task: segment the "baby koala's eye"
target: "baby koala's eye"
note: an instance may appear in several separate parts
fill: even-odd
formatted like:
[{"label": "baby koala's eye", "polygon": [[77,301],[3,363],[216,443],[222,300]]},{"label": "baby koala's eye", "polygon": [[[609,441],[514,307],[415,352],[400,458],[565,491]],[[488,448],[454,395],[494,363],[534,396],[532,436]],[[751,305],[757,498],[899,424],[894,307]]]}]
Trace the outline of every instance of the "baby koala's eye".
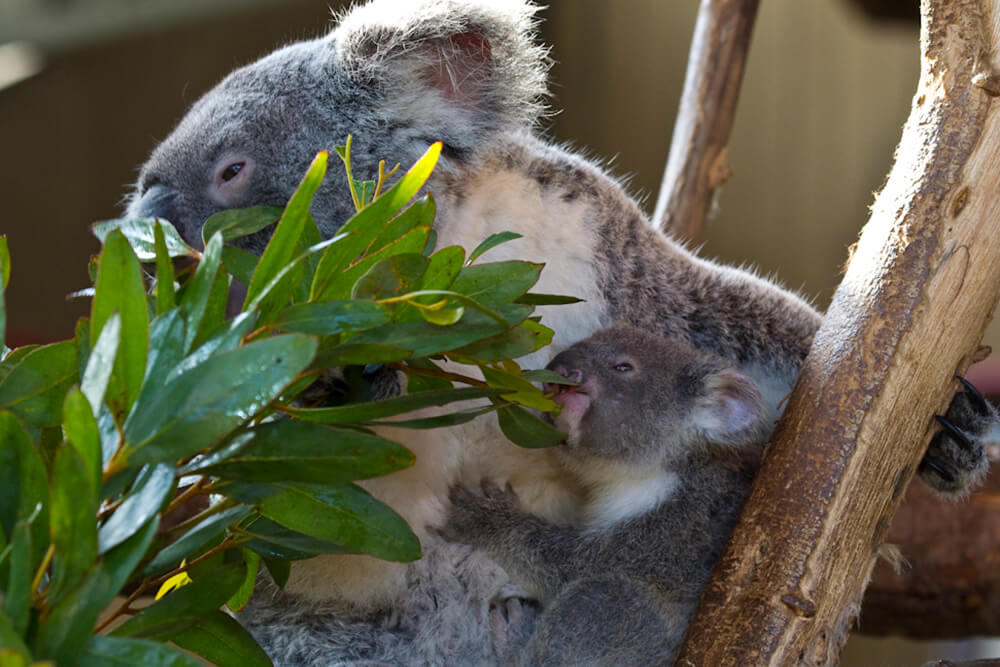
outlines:
[{"label": "baby koala's eye", "polygon": [[618,364],[614,367],[616,371],[624,373],[634,370],[633,366],[627,362],[623,362]]},{"label": "baby koala's eye", "polygon": [[220,177],[223,182],[227,182],[236,177],[245,166],[245,162],[238,162],[229,165],[224,168],[220,175]]}]

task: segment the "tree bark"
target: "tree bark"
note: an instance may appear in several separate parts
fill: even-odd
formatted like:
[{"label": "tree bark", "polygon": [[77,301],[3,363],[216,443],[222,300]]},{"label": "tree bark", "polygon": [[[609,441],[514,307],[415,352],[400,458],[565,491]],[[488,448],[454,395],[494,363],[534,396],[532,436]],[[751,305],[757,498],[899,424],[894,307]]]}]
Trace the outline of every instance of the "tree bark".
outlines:
[{"label": "tree bark", "polygon": [[728,144],[759,0],[702,0],[691,45],[684,87],[675,124],[663,180],[653,219],[660,229],[675,238],[695,244],[701,241],[705,224],[713,203],[716,190],[729,178],[731,171],[727,159]]},{"label": "tree bark", "polygon": [[887,541],[898,547],[909,564],[898,574],[884,561],[878,562],[864,598],[858,630],[867,635],[900,635],[924,639],[948,639],[975,636],[1000,636],[1000,464],[994,464],[984,486],[965,502],[945,504],[923,485],[912,485],[889,530]]},{"label": "tree bark", "polygon": [[826,664],[836,661],[894,513],[934,429],[933,414],[943,413],[956,386],[954,376],[967,368],[997,301],[1000,277],[1000,106],[991,102],[1000,89],[998,59],[1000,0],[924,0],[922,6],[922,74],[887,185],[877,198],[847,272],[813,344],[735,532],[706,589],[677,665]]}]

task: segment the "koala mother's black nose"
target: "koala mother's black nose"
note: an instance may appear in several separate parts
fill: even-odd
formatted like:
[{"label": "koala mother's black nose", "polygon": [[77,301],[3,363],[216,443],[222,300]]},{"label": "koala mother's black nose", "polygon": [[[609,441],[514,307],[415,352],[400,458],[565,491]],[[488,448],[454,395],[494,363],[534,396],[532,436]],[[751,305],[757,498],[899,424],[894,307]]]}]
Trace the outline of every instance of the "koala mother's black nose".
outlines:
[{"label": "koala mother's black nose", "polygon": [[202,247],[200,229],[187,229],[183,221],[183,211],[181,207],[181,198],[178,191],[168,186],[161,184],[155,184],[146,189],[140,198],[132,202],[128,210],[128,216],[135,218],[157,218],[168,221],[175,227],[187,243],[199,249]]}]

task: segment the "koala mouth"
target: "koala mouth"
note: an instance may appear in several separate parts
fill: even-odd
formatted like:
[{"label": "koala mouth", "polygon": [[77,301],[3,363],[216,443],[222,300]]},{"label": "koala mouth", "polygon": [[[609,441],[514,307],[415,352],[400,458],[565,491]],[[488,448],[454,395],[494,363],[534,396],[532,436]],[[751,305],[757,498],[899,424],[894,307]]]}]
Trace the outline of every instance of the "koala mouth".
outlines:
[{"label": "koala mouth", "polygon": [[561,413],[553,418],[553,424],[558,428],[570,434],[571,440],[584,416],[590,408],[592,399],[587,382],[580,386],[559,386],[551,399],[562,407]]}]

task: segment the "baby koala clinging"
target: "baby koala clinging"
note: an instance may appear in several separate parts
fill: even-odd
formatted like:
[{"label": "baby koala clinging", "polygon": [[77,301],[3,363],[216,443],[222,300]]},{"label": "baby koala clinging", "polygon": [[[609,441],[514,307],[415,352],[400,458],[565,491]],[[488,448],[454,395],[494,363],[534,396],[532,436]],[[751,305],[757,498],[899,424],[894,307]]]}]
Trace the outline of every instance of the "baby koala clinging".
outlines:
[{"label": "baby koala clinging", "polygon": [[500,662],[528,665],[657,664],[674,658],[699,597],[750,488],[768,427],[764,404],[756,384],[719,356],[621,324],[603,330],[560,353],[548,367],[580,385],[558,387],[553,399],[563,406],[554,423],[569,434],[565,444],[553,450],[562,467],[587,492],[581,525],[555,525],[521,510],[514,493],[485,483],[483,496],[455,487],[444,535],[483,548],[523,587],[537,596],[543,610],[535,624],[529,614],[495,611],[492,617]]}]

